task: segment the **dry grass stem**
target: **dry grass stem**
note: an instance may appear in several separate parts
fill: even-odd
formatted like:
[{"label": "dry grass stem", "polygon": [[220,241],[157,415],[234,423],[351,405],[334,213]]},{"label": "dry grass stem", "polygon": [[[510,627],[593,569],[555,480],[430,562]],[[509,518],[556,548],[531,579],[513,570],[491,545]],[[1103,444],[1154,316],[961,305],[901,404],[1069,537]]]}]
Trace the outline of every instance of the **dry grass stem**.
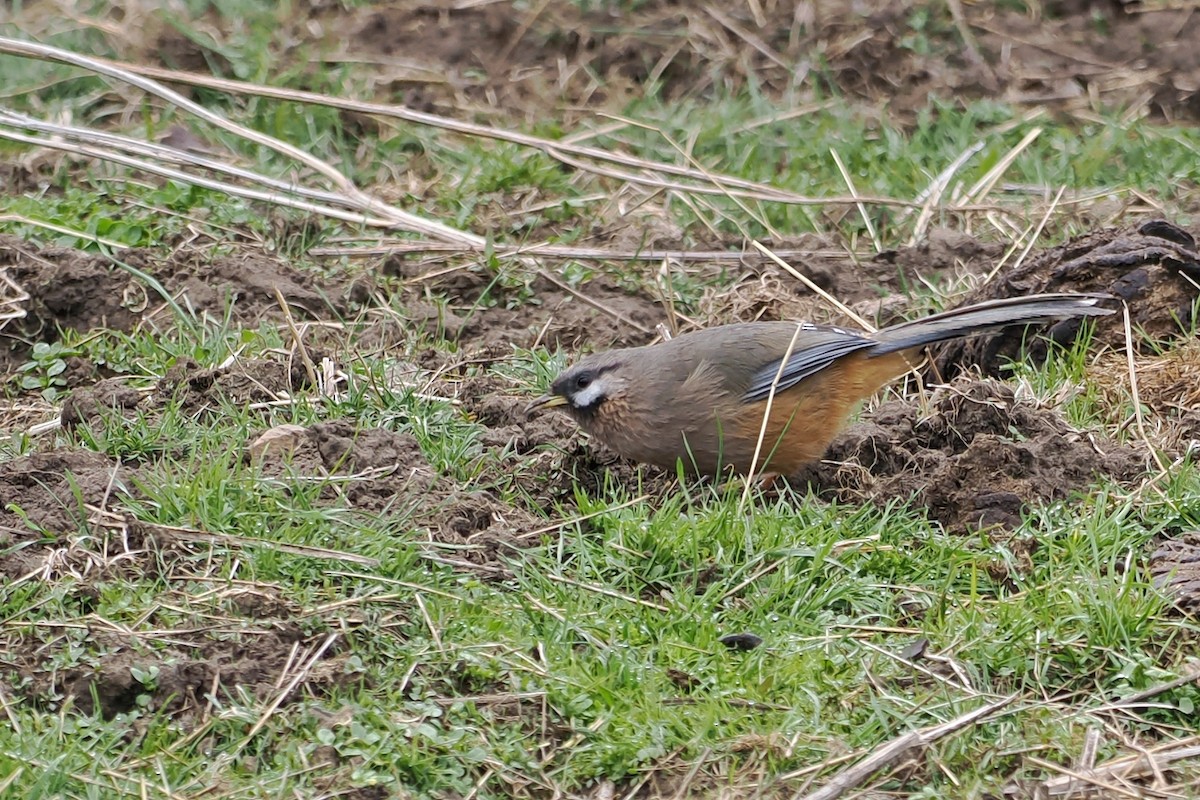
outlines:
[{"label": "dry grass stem", "polygon": [[797,800],[835,800],[847,792],[859,787],[873,775],[916,749],[924,748],[946,736],[961,731],[986,719],[1013,702],[1018,695],[1013,694],[961,715],[944,723],[908,732],[878,747],[857,763],[839,772],[820,789],[802,796]]}]

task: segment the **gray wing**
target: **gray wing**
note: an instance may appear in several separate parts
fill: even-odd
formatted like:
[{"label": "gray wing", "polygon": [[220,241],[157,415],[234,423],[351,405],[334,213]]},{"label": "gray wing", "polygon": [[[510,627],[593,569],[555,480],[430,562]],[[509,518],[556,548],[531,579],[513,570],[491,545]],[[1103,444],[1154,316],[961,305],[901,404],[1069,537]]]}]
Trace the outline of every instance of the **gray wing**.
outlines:
[{"label": "gray wing", "polygon": [[766,400],[773,390],[777,394],[791,388],[834,363],[838,359],[858,351],[876,347],[878,342],[838,328],[812,325],[805,323],[797,336],[793,351],[780,372],[781,359],[777,359],[761,367],[753,376],[749,386],[741,398],[743,403],[752,403]]}]

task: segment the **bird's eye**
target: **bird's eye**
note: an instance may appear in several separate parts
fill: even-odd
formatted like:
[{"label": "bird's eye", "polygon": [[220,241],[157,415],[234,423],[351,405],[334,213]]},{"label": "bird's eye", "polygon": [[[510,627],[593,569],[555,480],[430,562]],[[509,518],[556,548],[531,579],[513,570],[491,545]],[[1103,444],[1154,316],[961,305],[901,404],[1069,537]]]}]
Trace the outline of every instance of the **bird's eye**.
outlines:
[{"label": "bird's eye", "polygon": [[591,373],[583,373],[577,377],[575,382],[578,390],[586,389],[591,383],[593,379]]}]

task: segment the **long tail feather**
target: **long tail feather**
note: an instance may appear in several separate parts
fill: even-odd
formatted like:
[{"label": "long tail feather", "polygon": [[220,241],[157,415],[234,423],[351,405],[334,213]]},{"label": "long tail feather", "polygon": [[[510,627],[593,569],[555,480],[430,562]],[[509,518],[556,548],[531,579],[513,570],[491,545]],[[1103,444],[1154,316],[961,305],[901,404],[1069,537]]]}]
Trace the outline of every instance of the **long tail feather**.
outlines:
[{"label": "long tail feather", "polygon": [[884,328],[871,336],[879,343],[869,351],[871,355],[882,355],[1014,325],[1040,323],[1081,316],[1105,316],[1115,312],[1097,305],[1100,301],[1112,298],[1102,294],[1074,294],[1056,293],[994,300],[950,310],[918,320]]}]

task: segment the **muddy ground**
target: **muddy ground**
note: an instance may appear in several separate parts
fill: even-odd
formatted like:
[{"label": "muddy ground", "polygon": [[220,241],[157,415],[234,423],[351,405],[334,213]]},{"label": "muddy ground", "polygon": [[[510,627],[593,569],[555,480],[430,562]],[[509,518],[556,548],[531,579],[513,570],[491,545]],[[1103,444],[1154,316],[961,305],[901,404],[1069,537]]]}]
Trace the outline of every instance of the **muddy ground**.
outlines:
[{"label": "muddy ground", "polygon": [[[950,102],[987,97],[1014,104],[1056,107],[1070,112],[1102,106],[1139,109],[1169,120],[1196,119],[1200,114],[1200,54],[1190,43],[1200,37],[1200,20],[1189,8],[1102,0],[1064,0],[1033,4],[966,3],[957,22],[946,8],[905,0],[803,3],[767,0],[751,4],[723,1],[696,6],[665,0],[636,3],[445,3],[411,0],[347,11],[336,4],[313,3],[309,18],[297,13],[288,41],[318,48],[325,64],[375,63],[375,91],[421,110],[460,113],[465,108],[536,115],[550,105],[570,119],[573,109],[623,103],[656,86],[666,98],[707,97],[752,85],[775,97],[805,86],[883,105],[893,120],[911,120],[935,98]],[[219,52],[168,28],[132,43],[169,67],[201,71],[228,66]]]},{"label": "muddy ground", "polygon": [[[666,0],[627,3],[517,2],[454,3],[417,0],[361,6],[307,0],[280,22],[271,63],[291,64],[298,53],[307,59],[293,68],[323,86],[320,74],[344,65],[369,66],[366,92],[376,99],[458,117],[471,113],[571,121],[597,108],[613,108],[655,89],[668,99],[713,97],[753,86],[754,91],[796,103],[818,94],[877,104],[892,122],[913,121],[932,101],[961,102],[982,98],[1085,115],[1108,107],[1180,122],[1200,118],[1200,51],[1190,44],[1200,38],[1200,19],[1187,3],[1075,0],[1033,3],[962,3],[957,21],[948,7],[909,0],[760,1],[752,4],[721,0],[697,6]],[[190,35],[163,18],[155,5],[112,5],[111,18],[97,24],[119,54],[176,69],[239,78],[222,49],[242,47],[240,22],[209,12],[195,22],[205,36]],[[62,17],[54,4],[30,3],[9,20],[32,36],[55,29]],[[379,123],[365,116],[347,114],[346,125],[376,132]]]}]

